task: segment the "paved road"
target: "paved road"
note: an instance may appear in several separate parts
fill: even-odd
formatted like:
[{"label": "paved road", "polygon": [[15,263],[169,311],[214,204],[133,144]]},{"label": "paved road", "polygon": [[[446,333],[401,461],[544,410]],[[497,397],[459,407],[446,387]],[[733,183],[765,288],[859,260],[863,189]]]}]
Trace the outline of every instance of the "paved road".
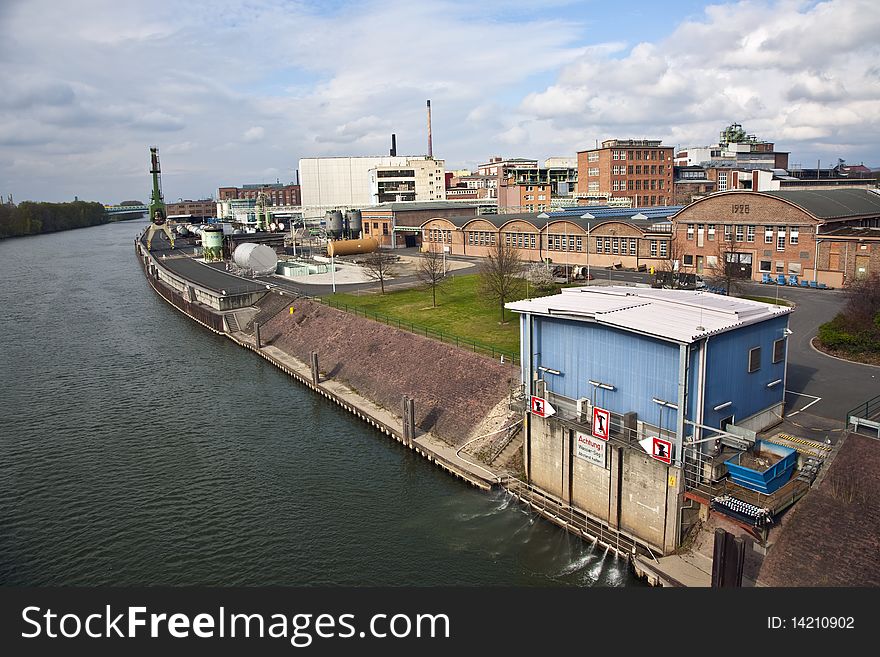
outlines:
[{"label": "paved road", "polygon": [[748,287],[749,294],[783,298],[797,304],[790,320],[791,335],[789,341],[787,388],[787,416],[796,420],[798,411],[807,407],[806,413],[843,422],[846,413],[861,402],[880,393],[880,367],[851,363],[832,358],[813,349],[809,341],[816,336],[819,326],[833,318],[845,305],[845,295],[839,290],[824,291],[753,284]]}]

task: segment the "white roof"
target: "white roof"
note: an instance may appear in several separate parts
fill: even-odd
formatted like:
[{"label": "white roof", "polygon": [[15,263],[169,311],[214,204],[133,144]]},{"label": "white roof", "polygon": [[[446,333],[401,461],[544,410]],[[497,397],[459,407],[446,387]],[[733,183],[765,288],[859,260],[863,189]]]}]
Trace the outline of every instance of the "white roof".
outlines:
[{"label": "white roof", "polygon": [[612,286],[608,287],[590,287],[564,288],[560,294],[505,304],[507,308],[517,312],[559,317],[604,325],[680,343],[691,343],[708,336],[790,313],[792,308],[698,291],[640,288]]}]

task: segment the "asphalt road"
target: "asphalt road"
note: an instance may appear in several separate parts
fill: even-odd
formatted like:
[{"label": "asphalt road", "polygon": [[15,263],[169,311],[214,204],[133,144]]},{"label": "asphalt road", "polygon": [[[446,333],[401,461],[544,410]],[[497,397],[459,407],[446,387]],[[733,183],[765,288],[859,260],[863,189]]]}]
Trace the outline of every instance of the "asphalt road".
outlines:
[{"label": "asphalt road", "polygon": [[789,326],[792,333],[789,339],[786,416],[795,420],[802,410],[808,414],[843,422],[848,411],[867,399],[880,394],[880,367],[852,363],[836,359],[815,350],[809,342],[817,335],[819,326],[833,318],[843,307],[846,300],[841,290],[814,290],[753,284],[748,286],[749,294],[787,299],[795,304]]}]

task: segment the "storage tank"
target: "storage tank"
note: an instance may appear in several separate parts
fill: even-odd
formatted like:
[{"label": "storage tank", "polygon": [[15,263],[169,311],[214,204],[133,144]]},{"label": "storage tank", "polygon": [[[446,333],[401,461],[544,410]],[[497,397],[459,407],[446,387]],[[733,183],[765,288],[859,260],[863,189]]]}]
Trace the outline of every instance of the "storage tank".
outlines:
[{"label": "storage tank", "polygon": [[222,260],[223,231],[222,227],[218,226],[213,226],[202,229],[201,234],[205,261],[218,261]]},{"label": "storage tank", "polygon": [[347,213],[347,217],[350,231],[353,236],[359,235],[362,229],[362,217],[361,210],[349,210]]},{"label": "storage tank", "polygon": [[235,250],[233,254],[233,261],[240,267],[251,270],[258,273],[270,273],[276,270],[278,259],[274,250],[270,247],[263,244],[247,243],[242,243]]},{"label": "storage tank", "polygon": [[188,229],[185,225],[179,224],[175,226],[175,230],[180,237],[189,236],[189,231]]},{"label": "storage tank", "polygon": [[348,240],[341,240],[333,241],[328,244],[328,256],[332,257],[336,256],[369,253],[375,252],[378,248],[378,242],[375,238],[369,237],[368,238]]},{"label": "storage tank", "polygon": [[344,226],[344,221],[342,211],[327,211],[325,218],[327,231],[335,235],[339,235],[343,232]]}]

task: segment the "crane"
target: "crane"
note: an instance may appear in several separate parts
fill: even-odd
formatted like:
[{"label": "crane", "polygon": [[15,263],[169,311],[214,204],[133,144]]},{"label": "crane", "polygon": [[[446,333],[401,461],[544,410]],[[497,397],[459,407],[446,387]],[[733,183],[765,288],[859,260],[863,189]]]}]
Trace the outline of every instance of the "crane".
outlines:
[{"label": "crane", "polygon": [[151,168],[150,173],[152,174],[153,188],[149,208],[149,214],[151,222],[147,231],[147,251],[151,250],[151,245],[154,234],[161,229],[168,237],[172,250],[174,247],[174,239],[173,232],[170,228],[167,222],[167,211],[162,194],[160,176],[160,167],[157,147],[151,147]]}]

